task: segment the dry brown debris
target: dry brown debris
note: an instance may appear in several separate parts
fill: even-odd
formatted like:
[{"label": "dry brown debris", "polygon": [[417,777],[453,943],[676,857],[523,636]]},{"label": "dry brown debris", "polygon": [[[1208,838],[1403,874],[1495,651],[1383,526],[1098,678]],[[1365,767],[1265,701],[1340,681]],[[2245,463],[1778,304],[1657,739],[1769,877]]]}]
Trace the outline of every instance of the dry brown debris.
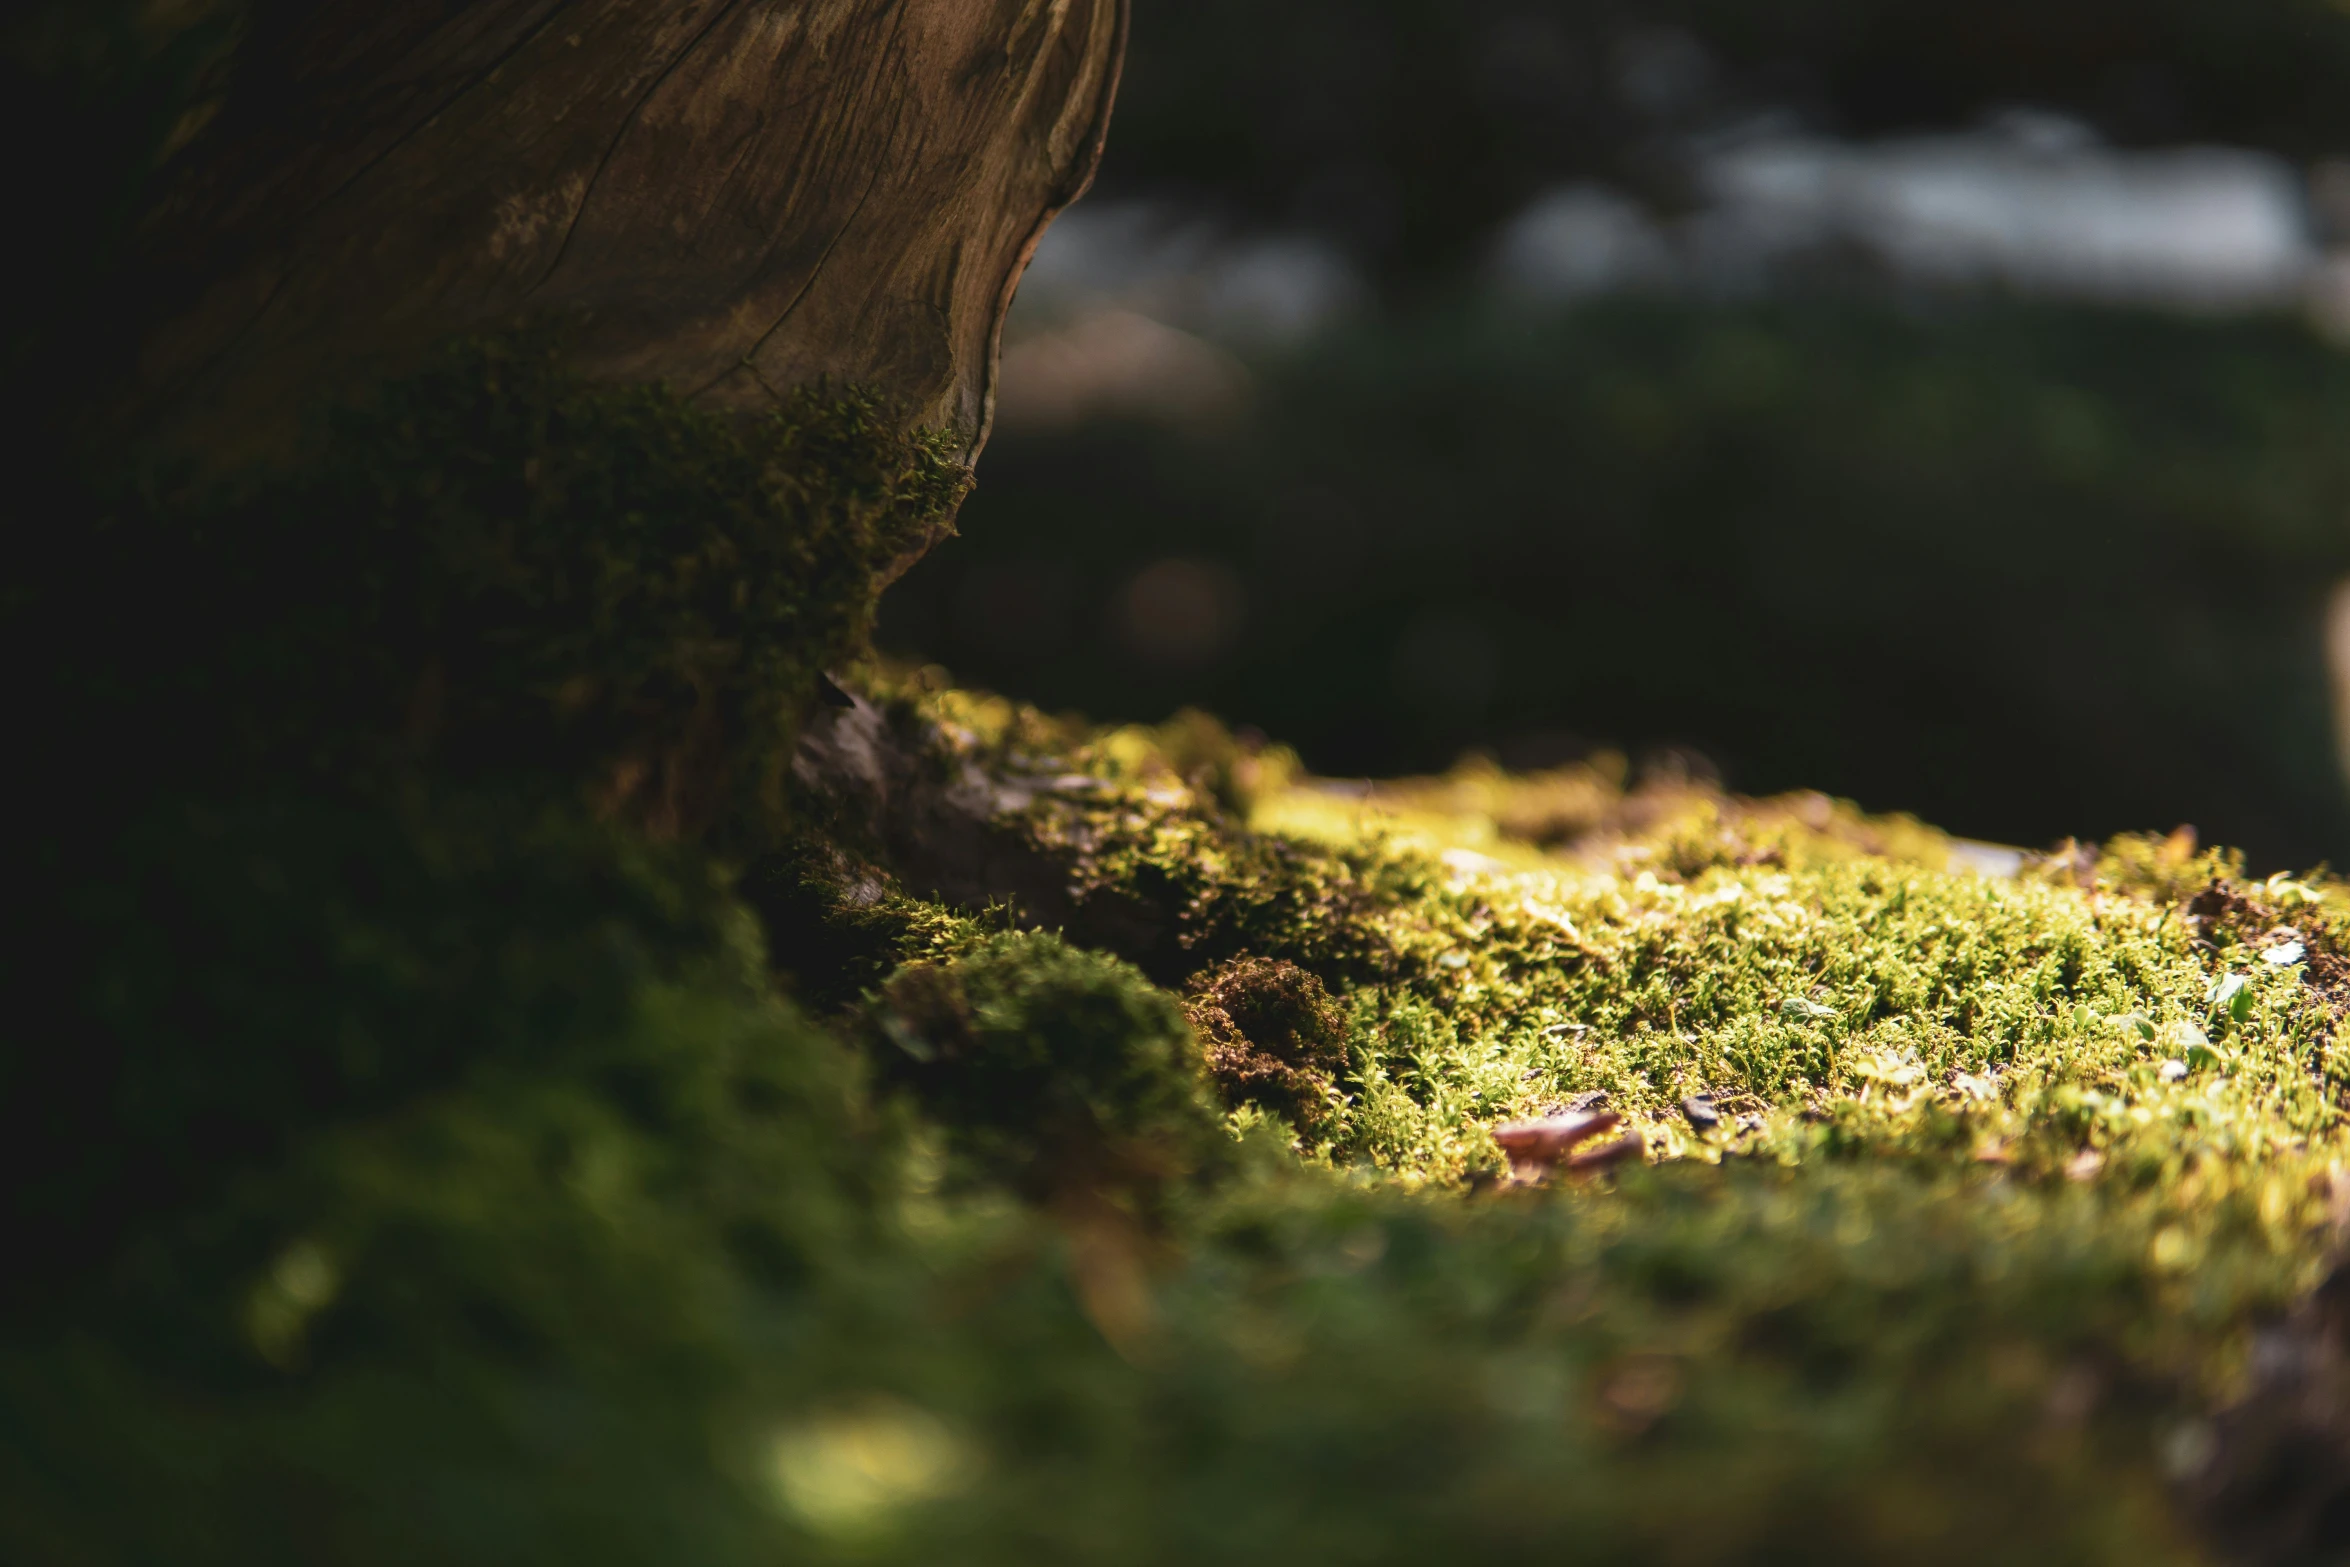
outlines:
[{"label": "dry brown debris", "polygon": [[1584,1145],[1622,1125],[1622,1117],[1613,1111],[1601,1110],[1506,1123],[1493,1129],[1492,1136],[1509,1160],[1514,1178],[1531,1181],[1556,1168],[1575,1174],[1608,1168],[1643,1157],[1646,1141],[1637,1129],[1626,1129],[1621,1136],[1593,1148]]},{"label": "dry brown debris", "polygon": [[1208,1071],[1230,1104],[1255,1104],[1283,1116],[1309,1137],[1323,1130],[1331,1117],[1333,1085],[1347,1063],[1346,1023],[1318,978],[1289,961],[1243,958],[1218,966],[1197,977],[1189,988],[1185,1011],[1200,1038]]}]

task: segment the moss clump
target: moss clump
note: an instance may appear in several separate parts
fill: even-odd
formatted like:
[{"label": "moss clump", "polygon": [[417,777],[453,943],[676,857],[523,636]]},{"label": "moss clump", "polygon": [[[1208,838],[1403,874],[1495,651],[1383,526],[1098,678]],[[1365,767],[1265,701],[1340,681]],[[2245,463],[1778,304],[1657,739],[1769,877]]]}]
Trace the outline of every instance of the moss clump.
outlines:
[{"label": "moss clump", "polygon": [[159,811],[73,867],[83,876],[46,950],[62,971],[19,975],[49,1027],[6,1058],[7,1209],[26,1267],[12,1273],[7,1294],[48,1294],[104,1263],[151,1222],[204,1205],[241,1177],[279,1164],[308,1134],[390,1113],[487,1072],[557,1070],[623,1035],[643,987],[673,983],[728,937],[725,886],[705,866],[564,813],[479,801],[448,803],[421,821],[325,800],[276,798]]},{"label": "moss clump", "polygon": [[1070,947],[1050,934],[1007,933],[983,940],[951,961],[909,963],[880,990],[868,1013],[886,1075],[910,1086],[924,1108],[986,1173],[1034,1196],[1151,1186],[1193,1170],[1218,1139],[1201,1090],[1198,1046],[1178,1004],[1123,961]]},{"label": "moss clump", "polygon": [[1203,1041],[1207,1071],[1229,1103],[1256,1105],[1286,1118],[1310,1139],[1331,1126],[1335,1079],[1349,1064],[1345,1023],[1319,980],[1294,964],[1278,959],[1240,958],[1199,975],[1188,988],[1187,1013]]}]

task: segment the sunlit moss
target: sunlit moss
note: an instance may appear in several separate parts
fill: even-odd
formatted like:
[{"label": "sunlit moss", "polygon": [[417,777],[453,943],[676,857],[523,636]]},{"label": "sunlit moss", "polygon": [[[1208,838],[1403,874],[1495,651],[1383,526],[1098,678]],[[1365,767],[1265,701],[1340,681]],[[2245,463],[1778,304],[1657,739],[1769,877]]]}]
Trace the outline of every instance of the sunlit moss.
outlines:
[{"label": "sunlit moss", "polygon": [[[2182,1173],[2210,1155],[2232,1170],[2314,1171],[2340,1152],[2342,1062],[2332,1041],[2341,996],[2311,978],[2341,951],[2345,901],[2330,882],[2252,883],[2225,951],[2182,901],[2234,868],[2180,840],[2120,840],[2103,857],[2007,855],[2014,876],[1981,875],[1952,839],[1903,818],[1870,818],[1818,795],[1750,803],[1682,782],[1629,793],[1602,768],[1518,780],[1479,765],[1442,780],[1342,790],[1263,765],[1264,787],[1209,799],[1134,729],[1094,733],[998,702],[951,693],[911,700],[936,719],[936,743],[987,763],[1076,770],[1102,786],[1039,796],[1017,824],[1040,852],[1062,855],[1072,885],[1163,909],[1177,935],[1156,960],[1170,985],[1236,956],[1301,965],[1350,1008],[1352,1063],[1328,1149],[1410,1180],[1451,1180],[1498,1164],[1482,1127],[1598,1094],[1641,1127],[1657,1158],[1788,1157],[1865,1145],[1964,1162],[1982,1156],[2061,1167],[2086,1152],[2108,1156],[2112,1171]],[[1580,827],[1541,850],[1508,828],[1531,817],[1555,825],[1570,795]],[[1699,1135],[1677,1105],[1703,1092],[1729,1113],[1732,1132]],[[1228,741],[1223,766],[1236,773],[1251,761]],[[2214,999],[2229,972],[2244,976],[2224,1006]],[[1180,744],[1199,752],[1198,720],[1186,720]]]},{"label": "sunlit moss", "polygon": [[[1174,1522],[1140,1458],[1084,1466],[1104,1510],[1243,1557],[1304,1547],[1252,1499],[1277,1495],[1319,1546],[1365,1519],[1363,1548],[1506,1551],[1532,1537],[1720,1562],[1785,1551],[1834,1560],[2189,1560],[2199,1550],[2170,1490],[2209,1457],[2203,1415],[2239,1385],[2250,1331],[2320,1276],[2341,1220],[2345,895],[2328,879],[2241,881],[2237,862],[2176,835],[2028,856],[1815,796],[1746,802],[1680,779],[1631,790],[1608,764],[1522,779],[1473,762],[1445,779],[1334,786],[1188,716],[1165,740],[1140,727],[1101,731],[965,692],[924,693],[877,675],[872,689],[906,735],[984,770],[1061,778],[998,822],[1089,894],[1156,908],[1173,934],[1142,955],[1162,984],[1211,995],[1223,976],[1281,964],[1316,980],[1346,1021],[1327,1111],[1301,1126],[1242,1103],[1234,1128],[1291,1139],[1299,1162],[1204,1191],[1185,1252],[1161,1262],[1150,1361],[1222,1435],[1186,1463],[1260,1531],[1232,1537]],[[1488,1132],[1498,1121],[1602,1102],[1640,1131],[1652,1167],[1551,1193],[1512,1183]],[[1289,1440],[1322,1454],[1318,1481],[1266,1489],[1251,1470]],[[1066,1493],[1015,1465],[1006,1506],[1066,1507]],[[1391,1422],[1428,1434],[1407,1459],[1349,1433]],[[967,1501],[957,1540],[1000,1540],[1007,1513]]]}]

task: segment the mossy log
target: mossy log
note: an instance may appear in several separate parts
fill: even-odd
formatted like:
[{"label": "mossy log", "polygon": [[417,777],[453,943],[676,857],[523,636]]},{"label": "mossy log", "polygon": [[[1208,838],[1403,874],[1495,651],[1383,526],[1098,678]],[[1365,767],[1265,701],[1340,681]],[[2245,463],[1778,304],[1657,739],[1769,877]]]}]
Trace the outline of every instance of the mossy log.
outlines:
[{"label": "mossy log", "polygon": [[1126,0],[463,0],[333,0],[313,7],[257,6],[210,94],[189,113],[135,235],[129,381],[118,408],[134,427],[182,450],[237,451],[288,429],[302,405],[449,336],[547,325],[565,332],[577,368],[598,380],[661,381],[715,406],[759,406],[821,377],[856,382],[901,402],[910,423],[956,430],[974,456],[990,422],[997,333],[1019,274],[1047,222],[1088,184],[1105,133],[1127,26]]}]

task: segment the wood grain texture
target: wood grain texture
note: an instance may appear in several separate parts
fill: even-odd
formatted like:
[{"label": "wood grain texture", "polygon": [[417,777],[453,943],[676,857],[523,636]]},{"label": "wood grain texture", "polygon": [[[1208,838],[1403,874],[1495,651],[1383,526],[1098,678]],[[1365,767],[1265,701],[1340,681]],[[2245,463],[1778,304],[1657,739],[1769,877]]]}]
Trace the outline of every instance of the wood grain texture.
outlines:
[{"label": "wood grain texture", "polygon": [[962,432],[974,457],[990,426],[998,332],[1019,273],[1051,216],[1082,192],[1099,157],[1124,46],[1127,0],[327,0],[258,19],[211,118],[168,167],[143,224],[128,421],[165,446],[218,456],[284,435],[304,406],[455,334],[559,322],[589,375],[669,383],[715,405],[752,406],[820,376],[872,384],[902,401],[912,421]]}]

